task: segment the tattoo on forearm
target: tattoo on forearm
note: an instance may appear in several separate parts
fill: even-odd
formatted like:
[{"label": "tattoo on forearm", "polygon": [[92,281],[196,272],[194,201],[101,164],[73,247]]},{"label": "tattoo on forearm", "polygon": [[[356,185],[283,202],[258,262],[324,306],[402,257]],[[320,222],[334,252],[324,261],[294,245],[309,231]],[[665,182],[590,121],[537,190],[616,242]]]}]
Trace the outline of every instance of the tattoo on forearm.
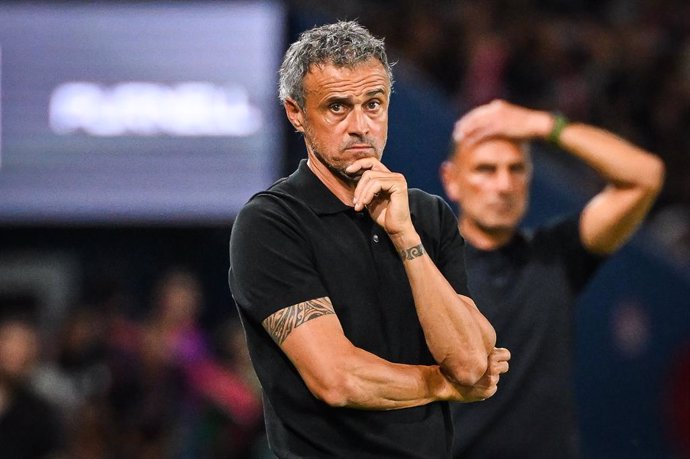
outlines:
[{"label": "tattoo on forearm", "polygon": [[401,250],[399,253],[400,256],[403,261],[408,261],[421,256],[426,252],[423,245],[420,243],[419,245],[406,249]]},{"label": "tattoo on forearm", "polygon": [[293,305],[280,310],[265,319],[262,323],[263,326],[277,344],[282,344],[289,334],[297,327],[313,319],[326,315],[336,314],[330,301],[327,297],[320,298]]}]

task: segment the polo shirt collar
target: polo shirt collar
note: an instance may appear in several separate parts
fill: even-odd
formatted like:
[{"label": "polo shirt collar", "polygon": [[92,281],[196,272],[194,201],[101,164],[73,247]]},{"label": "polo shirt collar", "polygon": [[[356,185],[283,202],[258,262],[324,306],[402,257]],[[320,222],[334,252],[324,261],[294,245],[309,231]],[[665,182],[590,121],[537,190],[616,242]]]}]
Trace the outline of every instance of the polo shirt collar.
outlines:
[{"label": "polo shirt collar", "polygon": [[332,214],[353,209],[351,206],[347,206],[330,191],[316,176],[307,165],[307,160],[302,158],[296,171],[290,175],[288,181],[295,185],[294,195],[303,201],[318,214]]}]

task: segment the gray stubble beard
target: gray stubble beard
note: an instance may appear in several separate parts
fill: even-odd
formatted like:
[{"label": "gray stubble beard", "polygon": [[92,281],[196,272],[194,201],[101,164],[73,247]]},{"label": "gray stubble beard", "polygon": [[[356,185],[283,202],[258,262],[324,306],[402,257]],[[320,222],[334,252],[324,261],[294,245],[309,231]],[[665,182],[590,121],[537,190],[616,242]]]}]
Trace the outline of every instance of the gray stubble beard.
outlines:
[{"label": "gray stubble beard", "polygon": [[346,173],[344,169],[338,168],[328,162],[318,150],[311,145],[311,150],[312,152],[319,162],[338,178],[342,180],[349,185],[353,186],[357,184],[361,178],[362,171],[358,171],[356,174],[350,175]]}]

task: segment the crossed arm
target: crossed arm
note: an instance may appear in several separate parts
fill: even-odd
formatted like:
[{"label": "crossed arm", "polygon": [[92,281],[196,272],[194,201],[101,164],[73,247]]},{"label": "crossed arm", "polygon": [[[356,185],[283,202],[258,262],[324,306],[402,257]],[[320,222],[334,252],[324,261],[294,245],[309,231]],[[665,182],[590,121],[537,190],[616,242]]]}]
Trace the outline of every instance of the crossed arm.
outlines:
[{"label": "crossed arm", "polygon": [[346,338],[329,298],[324,297],[287,307],[273,314],[263,321],[263,326],[294,364],[312,394],[331,406],[379,410],[396,409],[417,406],[440,400],[467,402],[482,400],[491,396],[495,393],[499,375],[508,369],[509,352],[504,349],[495,349],[489,354],[487,369],[480,379],[472,385],[453,384],[443,375],[440,365],[409,365],[393,363],[355,346]]}]

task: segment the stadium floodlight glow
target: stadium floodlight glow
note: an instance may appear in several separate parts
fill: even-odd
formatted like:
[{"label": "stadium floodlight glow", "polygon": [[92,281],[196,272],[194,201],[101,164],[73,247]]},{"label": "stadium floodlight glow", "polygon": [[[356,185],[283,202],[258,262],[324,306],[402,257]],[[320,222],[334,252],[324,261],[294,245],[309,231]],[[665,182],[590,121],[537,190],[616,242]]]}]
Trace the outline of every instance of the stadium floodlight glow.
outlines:
[{"label": "stadium floodlight glow", "polygon": [[240,137],[249,136],[259,131],[263,124],[261,110],[250,103],[248,91],[240,85],[221,86],[210,82],[184,82],[171,85],[154,82],[123,82],[108,86],[92,82],[67,82],[56,87],[51,94],[49,109],[50,126],[53,132],[60,135],[67,135],[79,133],[102,137],[127,136],[158,136],[162,135],[191,137],[212,136],[225,136]]}]

